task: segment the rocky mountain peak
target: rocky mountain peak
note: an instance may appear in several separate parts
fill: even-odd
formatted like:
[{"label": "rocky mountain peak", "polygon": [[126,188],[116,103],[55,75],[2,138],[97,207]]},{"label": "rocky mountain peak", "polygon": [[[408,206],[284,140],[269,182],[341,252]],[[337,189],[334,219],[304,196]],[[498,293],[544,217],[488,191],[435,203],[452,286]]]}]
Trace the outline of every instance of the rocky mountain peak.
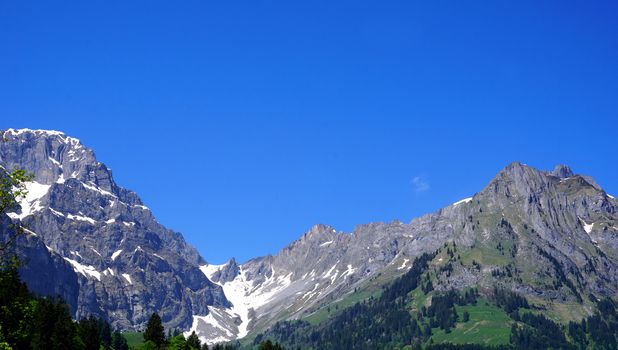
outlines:
[{"label": "rocky mountain peak", "polygon": [[[204,261],[195,248],[187,244],[180,233],[169,230],[155,220],[154,216],[135,193],[116,184],[110,169],[96,159],[93,151],[86,147],[78,140],[56,131],[21,129],[10,129],[0,132],[0,165],[8,169],[19,168],[35,174],[34,180],[26,184],[28,196],[20,200],[21,210],[7,214],[11,219],[20,221],[42,243],[43,253],[52,255],[59,264],[54,265],[59,272],[63,265],[75,271],[54,282],[63,285],[80,285],[73,317],[79,318],[94,314],[109,320],[113,327],[125,329],[141,329],[153,311],[159,312],[167,327],[185,327],[191,324],[193,315],[207,315],[209,305],[224,306],[230,305],[220,286],[214,285],[198,268]],[[34,289],[37,293],[54,295],[56,288],[52,286]],[[24,280],[31,286],[36,285],[36,277]]]},{"label": "rocky mountain peak", "polygon": [[35,181],[41,184],[50,185],[54,183],[62,183],[71,178],[83,180],[87,179],[99,182],[109,190],[112,190],[108,181],[112,174],[104,174],[99,180],[96,175],[103,175],[101,170],[109,170],[105,168],[100,170],[101,164],[96,161],[94,153],[83,145],[78,139],[66,136],[63,132],[55,131],[23,129],[10,129],[0,132],[0,138],[2,142],[0,157],[7,168],[22,167],[24,163],[29,163],[29,169],[35,176]]},{"label": "rocky mountain peak", "polygon": [[566,165],[557,165],[553,171],[552,174],[553,175],[560,178],[568,178],[574,176],[574,174],[570,167]]},{"label": "rocky mountain peak", "polygon": [[240,271],[240,266],[235,259],[236,258],[231,258],[229,261],[221,266],[209,275],[209,278],[214,282],[219,283],[223,283],[232,281],[239,275]]},{"label": "rocky mountain peak", "polygon": [[315,225],[314,225],[307,231],[303,237],[307,239],[312,239],[324,234],[330,234],[336,232],[336,231],[332,226],[328,225],[321,224],[317,224]]}]

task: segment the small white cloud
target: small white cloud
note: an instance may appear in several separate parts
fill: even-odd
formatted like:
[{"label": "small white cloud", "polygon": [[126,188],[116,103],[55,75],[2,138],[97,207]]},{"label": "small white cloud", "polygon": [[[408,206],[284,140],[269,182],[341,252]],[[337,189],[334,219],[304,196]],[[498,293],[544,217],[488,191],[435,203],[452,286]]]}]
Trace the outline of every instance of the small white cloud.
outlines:
[{"label": "small white cloud", "polygon": [[415,192],[419,193],[428,191],[430,188],[429,184],[424,178],[420,176],[415,176],[411,181],[411,183]]}]

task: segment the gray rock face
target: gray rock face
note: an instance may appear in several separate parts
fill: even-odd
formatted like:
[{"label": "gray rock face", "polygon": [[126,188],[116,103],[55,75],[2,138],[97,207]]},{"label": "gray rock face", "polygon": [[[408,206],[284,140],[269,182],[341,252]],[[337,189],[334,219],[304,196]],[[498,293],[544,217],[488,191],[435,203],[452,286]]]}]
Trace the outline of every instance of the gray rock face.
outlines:
[{"label": "gray rock face", "polygon": [[72,313],[76,312],[78,304],[79,288],[78,277],[69,263],[47,248],[40,238],[31,231],[25,229],[24,233],[16,236],[14,229],[10,225],[12,220],[4,214],[0,219],[0,241],[4,245],[10,238],[17,238],[7,247],[10,251],[4,252],[8,256],[15,256],[22,257],[22,264],[19,270],[20,275],[23,280],[29,281],[28,286],[30,291],[36,295],[45,296],[61,297],[68,305]]},{"label": "gray rock face", "polygon": [[[330,226],[317,225],[274,256],[253,259],[241,265],[235,279],[213,278],[238,265],[234,262],[221,266],[204,266],[203,271],[224,288],[234,307],[230,309],[231,314],[240,316],[241,326],[223,326],[233,337],[245,335],[247,331],[261,331],[278,320],[303,317],[374,280],[384,284],[408,270],[413,259],[425,252],[433,252],[445,245],[457,246],[462,255],[477,256],[479,268],[472,264],[472,260],[451,265],[447,257],[436,258],[434,263],[438,277],[434,287],[439,290],[472,287],[490,290],[496,285],[515,290],[523,294],[559,303],[579,303],[585,311],[589,296],[618,298],[618,218],[616,212],[617,202],[588,177],[576,175],[566,166],[559,166],[552,172],[544,172],[513,162],[497,175],[485,189],[473,196],[431,214],[420,217],[407,224],[399,222],[359,225],[350,233],[338,232]],[[440,267],[450,264],[453,271],[441,272]]]},{"label": "gray rock face", "polygon": [[32,233],[21,242],[22,254],[43,271],[38,276],[35,270],[22,272],[27,283],[42,294],[59,294],[69,301],[77,317],[95,314],[108,318],[116,328],[140,329],[153,311],[159,312],[167,326],[195,330],[208,343],[239,338],[264,329],[279,320],[303,317],[367,285],[386,283],[406,272],[415,256],[447,246],[456,247],[463,258],[456,265],[442,253],[432,264],[436,277],[434,289],[477,287],[486,291],[498,285],[547,302],[581,306],[582,312],[589,310],[591,299],[607,296],[618,298],[618,203],[589,177],[576,174],[563,164],[549,173],[518,163],[507,165],[480,193],[410,222],[372,223],[358,226],[348,234],[326,225],[316,225],[274,256],[258,257],[239,265],[234,259],[223,265],[209,265],[178,234],[158,224],[136,194],[116,185],[109,169],[95,159],[94,153],[75,140],[55,131],[4,131],[0,150],[0,166],[24,168],[36,174],[35,182],[29,185],[30,195],[22,201],[22,211],[9,214],[13,220],[20,220]]},{"label": "gray rock face", "polygon": [[[30,251],[23,252],[30,266],[54,265],[71,266],[74,274],[43,273],[45,279],[40,279],[40,274],[23,272],[22,276],[31,289],[41,289],[42,294],[63,294],[75,308],[75,318],[81,318],[93,314],[109,319],[113,327],[130,330],[143,328],[152,312],[158,311],[167,327],[187,328],[191,323],[193,314],[208,313],[209,304],[226,308],[229,304],[220,286],[212,283],[198,268],[204,262],[195,249],[187,244],[179,233],[167,229],[158,223],[136,194],[120,187],[114,182],[111,171],[103,164],[97,161],[93,152],[85,147],[77,140],[58,132],[23,130],[9,130],[0,133],[3,137],[0,146],[0,164],[8,169],[23,168],[35,174],[34,182],[28,185],[29,196],[21,202],[22,208],[20,212],[9,214],[13,220],[18,220],[48,246],[55,260]],[[55,289],[76,284],[80,287],[76,298],[68,291],[61,293]]]}]

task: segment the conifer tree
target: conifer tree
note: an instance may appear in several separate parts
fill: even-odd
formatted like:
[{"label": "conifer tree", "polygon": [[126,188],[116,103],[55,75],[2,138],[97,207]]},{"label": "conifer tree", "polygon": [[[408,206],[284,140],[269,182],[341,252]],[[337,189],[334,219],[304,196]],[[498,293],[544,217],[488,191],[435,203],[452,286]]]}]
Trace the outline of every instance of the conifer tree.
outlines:
[{"label": "conifer tree", "polygon": [[144,333],[144,338],[145,342],[152,341],[158,348],[165,343],[165,337],[164,328],[160,317],[157,313],[153,313],[150,318],[147,324],[147,327]]},{"label": "conifer tree", "polygon": [[187,344],[191,349],[195,349],[200,350],[201,348],[201,342],[198,337],[194,330],[189,337],[187,339]]}]

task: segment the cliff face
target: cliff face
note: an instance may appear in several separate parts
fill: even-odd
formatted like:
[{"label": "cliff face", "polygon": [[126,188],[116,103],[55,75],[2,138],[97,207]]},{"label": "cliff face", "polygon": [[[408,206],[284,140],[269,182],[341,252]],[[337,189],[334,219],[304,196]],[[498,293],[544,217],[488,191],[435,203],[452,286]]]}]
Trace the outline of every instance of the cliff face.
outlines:
[{"label": "cliff face", "polygon": [[[158,223],[136,194],[120,187],[114,182],[111,171],[102,163],[97,161],[93,152],[78,141],[59,132],[24,130],[9,130],[2,133],[3,141],[0,145],[0,164],[8,169],[19,168],[25,169],[35,175],[34,181],[28,184],[29,195],[20,202],[22,210],[8,215],[14,220],[21,221],[38,243],[19,245],[27,262],[21,275],[29,286],[40,293],[49,295],[62,294],[74,308],[76,319],[93,313],[110,320],[113,326],[125,329],[139,329],[144,326],[152,312],[159,312],[168,327],[186,327],[191,324],[193,313],[207,312],[207,305],[229,306],[221,288],[210,282],[198,268],[204,262],[195,249],[187,244],[180,234],[167,229]],[[70,266],[74,272],[68,274],[61,271],[36,273],[42,266]],[[49,254],[42,253],[41,242]]]}]

